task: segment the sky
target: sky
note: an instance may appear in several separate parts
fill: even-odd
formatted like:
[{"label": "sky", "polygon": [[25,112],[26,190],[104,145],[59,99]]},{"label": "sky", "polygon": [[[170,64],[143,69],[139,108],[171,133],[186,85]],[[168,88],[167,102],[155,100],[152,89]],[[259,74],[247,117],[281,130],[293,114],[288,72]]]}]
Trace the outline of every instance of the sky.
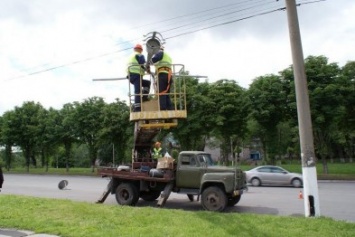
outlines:
[{"label": "sky", "polygon": [[[132,51],[132,47],[137,43],[144,44],[144,35],[154,31],[160,32],[165,39],[165,49],[171,56],[174,62],[185,65],[185,69],[192,75],[205,75],[209,83],[222,79],[234,80],[241,86],[247,89],[255,78],[268,74],[275,74],[291,65],[292,61],[286,11],[276,10],[285,7],[285,0],[161,0],[142,1],[130,0],[0,0],[0,116],[5,112],[22,106],[24,102],[33,101],[47,108],[61,109],[65,103],[81,102],[90,97],[102,97],[107,103],[114,102],[116,98],[128,101],[128,92],[129,84],[127,80],[115,81],[95,81],[91,79],[125,77],[127,60]],[[327,56],[330,62],[335,62],[342,66],[349,61],[355,61],[355,1],[347,0],[327,0],[323,1],[305,0],[297,0],[301,5],[297,8],[304,56],[321,55]]]}]

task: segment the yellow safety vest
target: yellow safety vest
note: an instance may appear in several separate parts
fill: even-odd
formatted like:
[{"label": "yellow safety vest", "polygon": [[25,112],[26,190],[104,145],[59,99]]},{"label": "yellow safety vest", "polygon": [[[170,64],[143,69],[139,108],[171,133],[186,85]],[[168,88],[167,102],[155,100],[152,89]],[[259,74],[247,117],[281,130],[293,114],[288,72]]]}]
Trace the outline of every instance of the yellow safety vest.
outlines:
[{"label": "yellow safety vest", "polygon": [[171,72],[171,68],[172,60],[170,56],[165,52],[163,54],[163,58],[159,61],[154,64],[156,69],[156,72],[161,73],[167,73]]},{"label": "yellow safety vest", "polygon": [[138,62],[136,58],[136,55],[141,55],[137,52],[135,52],[130,56],[127,67],[127,72],[129,73],[133,73],[137,74],[144,75],[144,70]]},{"label": "yellow safety vest", "polygon": [[153,148],[153,158],[156,159],[157,159],[162,157],[161,150],[162,152],[162,148],[158,148],[157,150],[157,148]]}]

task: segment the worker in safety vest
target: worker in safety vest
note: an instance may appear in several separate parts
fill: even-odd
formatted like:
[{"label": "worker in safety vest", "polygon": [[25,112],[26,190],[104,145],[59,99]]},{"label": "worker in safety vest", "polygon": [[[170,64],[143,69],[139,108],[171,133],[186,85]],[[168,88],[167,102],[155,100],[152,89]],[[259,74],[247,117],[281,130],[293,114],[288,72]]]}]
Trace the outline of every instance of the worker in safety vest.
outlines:
[{"label": "worker in safety vest", "polygon": [[0,191],[1,193],[1,189],[4,181],[4,178],[2,170],[2,165],[0,160]]},{"label": "worker in safety vest", "polygon": [[144,80],[143,77],[145,71],[149,72],[150,74],[150,70],[149,68],[145,69],[144,65],[146,62],[144,55],[142,53],[143,50],[142,45],[138,44],[133,48],[134,52],[129,58],[127,70],[128,77],[130,81],[130,83],[134,85],[134,95],[135,93],[134,102],[134,106],[133,111],[136,112],[141,111],[141,97],[140,95],[142,90],[143,95],[142,100],[143,101],[147,101],[148,99],[148,95],[150,90],[150,86],[151,82],[148,80]]},{"label": "worker in safety vest", "polygon": [[151,60],[154,65],[156,69],[155,71],[158,76],[159,99],[160,107],[161,110],[172,110],[173,108],[170,98],[169,94],[172,83],[172,60],[170,56],[164,51],[164,47],[162,45],[159,52],[153,55]]},{"label": "worker in safety vest", "polygon": [[161,143],[157,141],[154,145],[152,156],[153,159],[158,159],[162,157],[163,157],[163,152],[161,147]]}]

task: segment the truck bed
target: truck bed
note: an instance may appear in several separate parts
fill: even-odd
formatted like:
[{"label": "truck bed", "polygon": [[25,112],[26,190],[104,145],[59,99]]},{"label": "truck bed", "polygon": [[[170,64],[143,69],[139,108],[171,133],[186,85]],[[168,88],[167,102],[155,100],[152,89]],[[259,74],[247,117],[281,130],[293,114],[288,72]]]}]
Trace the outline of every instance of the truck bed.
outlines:
[{"label": "truck bed", "polygon": [[171,181],[175,180],[175,172],[172,170],[168,169],[164,169],[164,175],[162,178],[156,177],[151,177],[147,171],[142,171],[138,169],[124,170],[117,170],[117,168],[108,167],[98,168],[98,173],[103,177],[109,177],[122,179],[129,180],[141,180],[148,181],[163,182],[167,183]]}]

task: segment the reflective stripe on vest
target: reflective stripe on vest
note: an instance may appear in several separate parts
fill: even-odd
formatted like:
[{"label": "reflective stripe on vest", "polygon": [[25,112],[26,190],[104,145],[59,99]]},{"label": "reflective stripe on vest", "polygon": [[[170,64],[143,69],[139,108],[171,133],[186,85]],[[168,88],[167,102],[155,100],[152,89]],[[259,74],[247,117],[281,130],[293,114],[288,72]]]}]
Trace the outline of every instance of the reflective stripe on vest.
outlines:
[{"label": "reflective stripe on vest", "polygon": [[137,74],[144,75],[144,71],[141,66],[138,62],[136,58],[137,55],[140,55],[137,51],[130,56],[129,61],[127,67],[128,74],[129,73],[133,73]]},{"label": "reflective stripe on vest", "polygon": [[153,148],[153,157],[154,159],[158,159],[158,158],[162,157],[161,150],[162,152],[162,148],[157,148],[159,149]]},{"label": "reflective stripe on vest", "polygon": [[163,58],[155,64],[156,71],[159,73],[169,73],[171,70],[172,59],[171,58],[168,54],[164,52],[163,54]]}]

